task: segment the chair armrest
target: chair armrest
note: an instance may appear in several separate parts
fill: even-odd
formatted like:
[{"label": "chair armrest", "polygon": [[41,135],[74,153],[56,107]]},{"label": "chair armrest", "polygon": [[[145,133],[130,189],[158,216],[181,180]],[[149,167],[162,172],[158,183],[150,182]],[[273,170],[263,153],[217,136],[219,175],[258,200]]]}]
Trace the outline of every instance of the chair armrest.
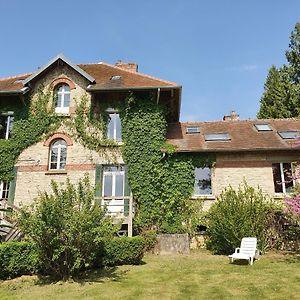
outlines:
[{"label": "chair armrest", "polygon": [[235,252],[233,253],[239,253],[240,252],[240,248],[238,247],[239,248],[235,248]]}]

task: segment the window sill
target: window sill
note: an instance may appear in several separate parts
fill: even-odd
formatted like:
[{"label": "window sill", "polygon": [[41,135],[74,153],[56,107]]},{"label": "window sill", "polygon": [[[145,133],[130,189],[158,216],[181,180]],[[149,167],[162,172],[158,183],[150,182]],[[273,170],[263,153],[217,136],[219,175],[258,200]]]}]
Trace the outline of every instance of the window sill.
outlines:
[{"label": "window sill", "polygon": [[215,196],[210,194],[211,195],[192,195],[191,199],[194,200],[200,199],[203,200],[215,200]]},{"label": "window sill", "polygon": [[45,172],[45,175],[67,175],[67,171],[65,170],[47,170],[49,171]]}]

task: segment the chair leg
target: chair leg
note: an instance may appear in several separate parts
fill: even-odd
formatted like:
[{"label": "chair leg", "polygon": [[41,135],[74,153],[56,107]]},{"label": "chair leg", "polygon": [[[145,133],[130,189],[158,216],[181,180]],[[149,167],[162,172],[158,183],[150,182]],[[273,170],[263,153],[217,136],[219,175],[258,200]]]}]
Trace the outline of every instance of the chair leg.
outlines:
[{"label": "chair leg", "polygon": [[253,257],[250,257],[250,265],[253,265]]}]

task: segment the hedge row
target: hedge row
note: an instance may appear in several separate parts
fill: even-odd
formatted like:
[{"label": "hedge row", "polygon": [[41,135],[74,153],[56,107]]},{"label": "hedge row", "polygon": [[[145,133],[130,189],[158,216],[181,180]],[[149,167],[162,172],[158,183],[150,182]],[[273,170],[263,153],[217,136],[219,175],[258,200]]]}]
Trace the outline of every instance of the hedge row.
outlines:
[{"label": "hedge row", "polygon": [[[23,275],[27,275],[37,273],[39,268],[43,269],[43,266],[39,266],[38,255],[32,243],[26,242],[8,242],[0,244],[0,279],[5,279],[17,277]],[[112,240],[105,243],[104,253],[102,259],[102,266],[114,266],[128,264],[139,264],[143,258],[145,242],[142,237],[123,237],[119,238],[115,238]]]}]

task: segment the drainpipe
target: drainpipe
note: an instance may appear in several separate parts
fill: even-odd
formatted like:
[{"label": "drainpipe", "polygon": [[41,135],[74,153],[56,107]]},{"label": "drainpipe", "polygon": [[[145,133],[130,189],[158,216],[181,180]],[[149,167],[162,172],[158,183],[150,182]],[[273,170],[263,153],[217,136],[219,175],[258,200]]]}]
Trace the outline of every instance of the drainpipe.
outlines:
[{"label": "drainpipe", "polygon": [[160,94],[160,90],[162,89],[158,88],[157,91],[157,105],[159,102]]}]

